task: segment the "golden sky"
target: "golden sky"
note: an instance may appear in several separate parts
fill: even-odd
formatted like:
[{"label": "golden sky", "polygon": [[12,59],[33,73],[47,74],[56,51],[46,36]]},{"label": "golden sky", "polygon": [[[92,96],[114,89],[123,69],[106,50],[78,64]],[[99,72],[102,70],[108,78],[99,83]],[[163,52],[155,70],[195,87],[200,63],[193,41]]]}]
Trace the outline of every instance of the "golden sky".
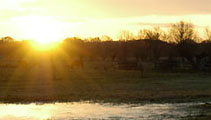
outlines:
[{"label": "golden sky", "polygon": [[63,39],[67,37],[74,36],[86,37],[93,36],[91,37],[104,35],[105,34],[109,35],[115,38],[120,30],[129,30],[133,32],[136,32],[142,28],[155,27],[155,26],[166,27],[171,23],[177,22],[181,20],[189,21],[195,24],[200,32],[206,26],[211,25],[211,1],[209,0],[0,0],[0,37],[6,36],[10,36],[16,39],[22,40],[25,39],[38,39],[42,40],[49,39],[53,40]]}]

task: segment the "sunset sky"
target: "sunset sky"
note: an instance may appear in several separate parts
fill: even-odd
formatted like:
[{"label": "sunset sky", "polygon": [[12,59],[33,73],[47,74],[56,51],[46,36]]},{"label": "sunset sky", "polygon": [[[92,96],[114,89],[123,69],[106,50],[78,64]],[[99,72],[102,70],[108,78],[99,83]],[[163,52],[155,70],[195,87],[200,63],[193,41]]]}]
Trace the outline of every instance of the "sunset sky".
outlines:
[{"label": "sunset sky", "polygon": [[9,36],[19,40],[34,39],[38,39],[42,40],[49,39],[55,40],[62,39],[73,36],[88,37],[92,36],[92,37],[104,35],[104,34],[109,35],[114,38],[116,37],[120,30],[129,30],[135,33],[140,29],[158,26],[163,27],[168,27],[169,24],[183,20],[189,21],[193,23],[197,26],[198,30],[202,32],[205,27],[211,25],[211,0],[4,0],[0,0],[0,37]]}]

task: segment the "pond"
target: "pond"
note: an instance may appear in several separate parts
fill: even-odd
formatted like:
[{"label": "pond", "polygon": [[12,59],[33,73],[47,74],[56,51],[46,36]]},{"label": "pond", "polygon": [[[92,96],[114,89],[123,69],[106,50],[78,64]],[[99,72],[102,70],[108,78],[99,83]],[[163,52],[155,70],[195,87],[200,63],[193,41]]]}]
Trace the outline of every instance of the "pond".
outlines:
[{"label": "pond", "polygon": [[84,119],[128,119],[135,120],[133,119],[148,120],[164,120],[162,119],[175,120],[182,119],[184,118],[197,116],[201,115],[202,110],[196,107],[191,106],[201,105],[204,103],[187,103],[165,104],[118,104],[100,103],[78,102],[74,102],[72,103],[54,103],[40,104],[36,103],[28,104],[0,104],[0,120],[30,120],[61,120]]}]

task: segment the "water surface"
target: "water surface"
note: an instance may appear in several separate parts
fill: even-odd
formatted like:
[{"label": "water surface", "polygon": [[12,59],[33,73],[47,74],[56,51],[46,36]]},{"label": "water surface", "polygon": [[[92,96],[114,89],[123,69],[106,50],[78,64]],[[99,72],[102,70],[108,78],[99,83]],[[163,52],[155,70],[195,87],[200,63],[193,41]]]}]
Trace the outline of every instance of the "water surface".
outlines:
[{"label": "water surface", "polygon": [[129,119],[152,120],[156,119],[157,120],[164,120],[162,119],[174,120],[197,116],[201,114],[201,110],[190,106],[199,105],[203,103],[190,103],[168,104],[143,104],[145,105],[137,104],[122,104],[118,105],[110,104],[90,103],[86,102],[80,103],[81,102],[76,102],[74,103],[68,103],[34,104],[36,103],[30,104],[0,104],[0,120],[9,120],[13,119],[18,120],[61,120],[82,119]]}]

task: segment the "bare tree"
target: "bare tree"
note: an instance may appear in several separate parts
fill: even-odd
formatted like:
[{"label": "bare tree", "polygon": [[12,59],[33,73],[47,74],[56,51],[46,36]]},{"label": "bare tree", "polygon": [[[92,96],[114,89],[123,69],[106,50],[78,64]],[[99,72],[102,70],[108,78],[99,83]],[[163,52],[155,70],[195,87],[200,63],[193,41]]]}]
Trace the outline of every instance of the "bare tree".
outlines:
[{"label": "bare tree", "polygon": [[194,25],[191,23],[183,21],[181,21],[177,23],[172,25],[170,31],[171,37],[174,42],[178,43],[185,40],[195,40],[195,41],[197,40],[197,36],[195,32]]},{"label": "bare tree", "polygon": [[161,41],[163,37],[164,33],[159,27],[155,27],[154,29],[148,30],[146,29],[140,32],[142,33],[140,34],[142,38],[146,40],[146,43],[149,54],[149,56],[151,59],[152,60],[155,62],[160,58],[163,47],[162,49],[162,43]]},{"label": "bare tree", "polygon": [[103,41],[113,41],[113,40],[110,36],[106,35],[103,35],[103,37],[102,35],[100,39]]},{"label": "bare tree", "polygon": [[161,40],[163,35],[163,31],[158,27],[156,27],[152,30],[144,30],[144,35],[145,39],[154,40]]},{"label": "bare tree", "polygon": [[211,41],[211,29],[208,27],[206,27],[205,32],[206,36],[206,40]]},{"label": "bare tree", "polygon": [[140,30],[137,36],[137,39],[140,39],[138,40],[143,39],[158,40],[162,40],[167,41],[169,38],[169,34],[159,28],[160,27],[156,27],[152,29],[146,29]]},{"label": "bare tree", "polygon": [[177,23],[172,25],[171,32],[172,38],[177,44],[177,49],[179,54],[180,52],[181,57],[182,57],[189,61],[193,68],[194,69],[198,70],[200,67],[202,58],[204,58],[205,57],[204,52],[201,48],[201,45],[198,43],[197,42],[198,38],[196,33],[195,32],[194,25],[191,23],[186,22],[182,21],[181,21]]},{"label": "bare tree", "polygon": [[139,40],[142,40],[146,38],[145,35],[145,29],[141,29],[141,31],[140,29],[136,38]]},{"label": "bare tree", "polygon": [[124,30],[120,31],[120,32],[118,36],[118,38],[120,41],[124,41],[133,40],[135,38],[133,33],[127,30]]}]

